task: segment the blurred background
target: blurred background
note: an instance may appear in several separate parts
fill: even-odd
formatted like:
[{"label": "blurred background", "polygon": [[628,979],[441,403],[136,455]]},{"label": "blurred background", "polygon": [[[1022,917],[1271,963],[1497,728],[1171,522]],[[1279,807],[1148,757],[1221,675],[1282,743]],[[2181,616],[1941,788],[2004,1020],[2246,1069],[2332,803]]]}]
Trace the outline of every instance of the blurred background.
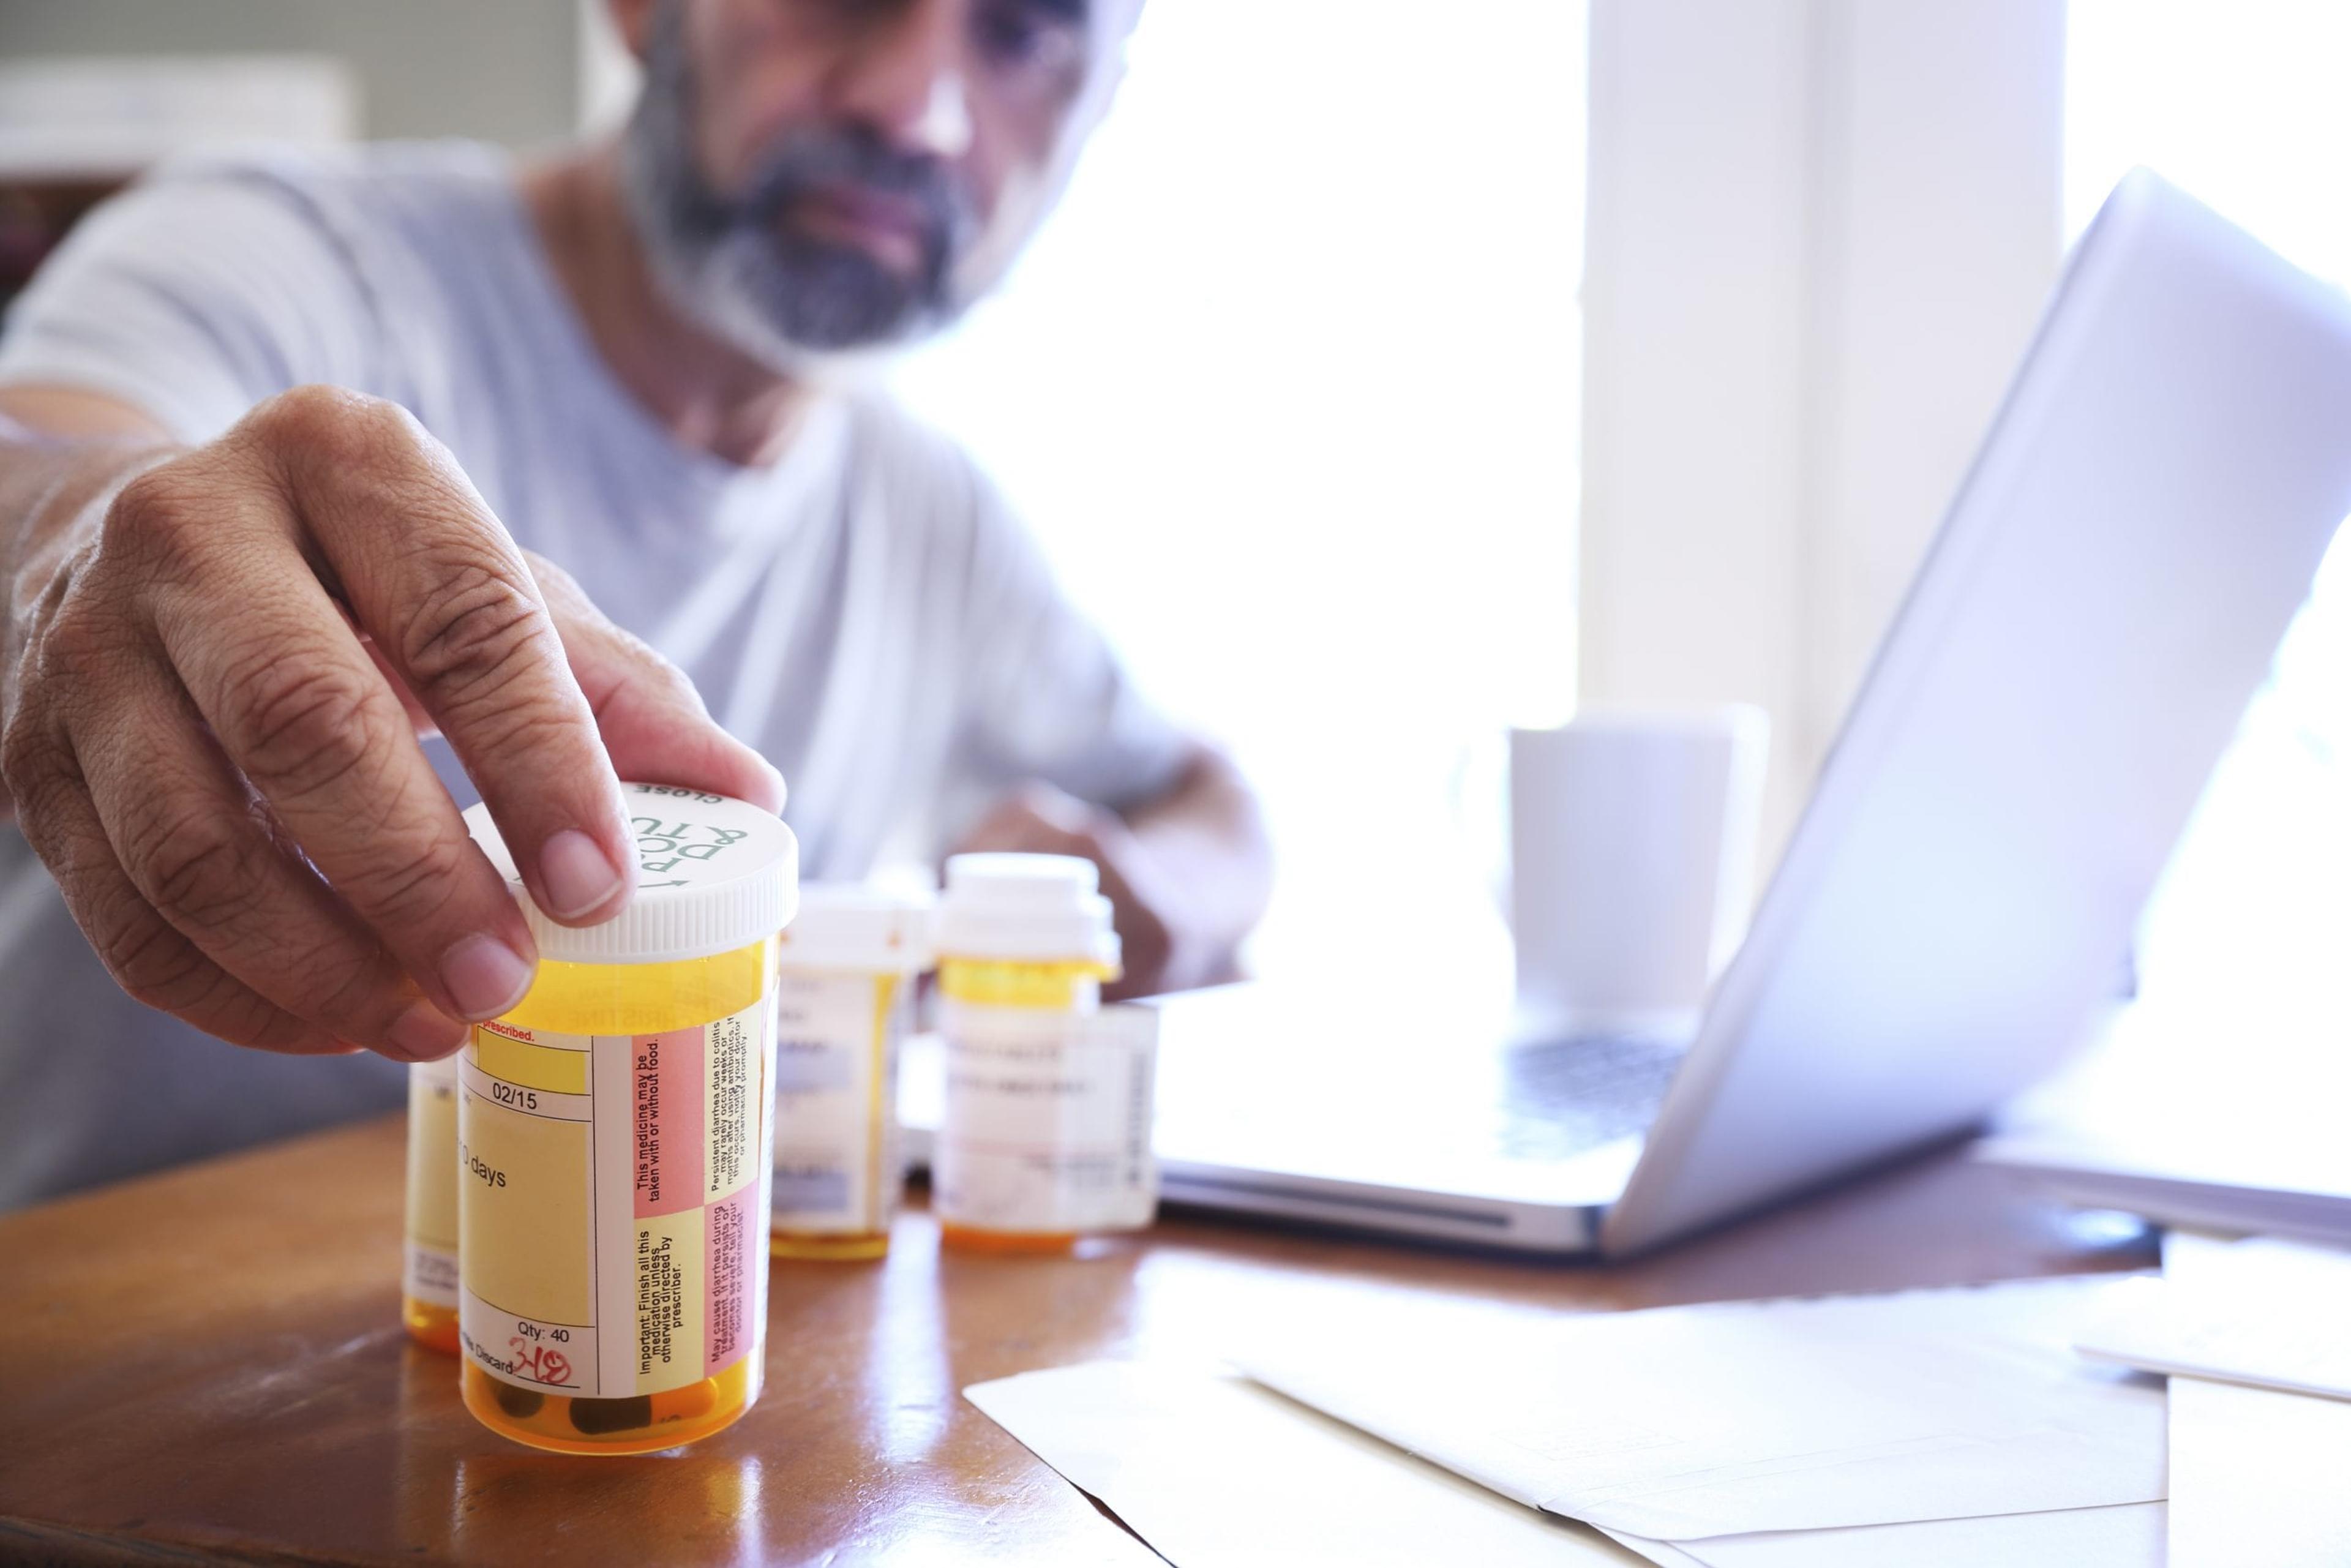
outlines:
[{"label": "blurred background", "polygon": [[[2126,168],[2150,163],[2323,276],[2351,278],[2351,7],[2315,0],[1154,0],[1134,39],[1123,98],[1061,209],[1002,294],[893,372],[905,400],[967,443],[1008,490],[1150,690],[1230,747],[1263,790],[1282,862],[1281,888],[1253,956],[1259,970],[1328,968],[1387,946],[1499,977],[1509,946],[1495,904],[1500,732],[1592,707],[1761,703],[1775,723],[1770,842],[1783,839],[1852,691],[2027,338],[2064,247]],[[7,0],[0,5],[0,298],[87,205],[165,151],[213,139],[470,136],[526,149],[608,124],[627,107],[632,75],[592,0]],[[2351,549],[2337,549],[2157,902],[2142,948],[2142,986],[2228,1028],[2232,1051],[2343,1044],[2330,993],[2351,949]]]}]

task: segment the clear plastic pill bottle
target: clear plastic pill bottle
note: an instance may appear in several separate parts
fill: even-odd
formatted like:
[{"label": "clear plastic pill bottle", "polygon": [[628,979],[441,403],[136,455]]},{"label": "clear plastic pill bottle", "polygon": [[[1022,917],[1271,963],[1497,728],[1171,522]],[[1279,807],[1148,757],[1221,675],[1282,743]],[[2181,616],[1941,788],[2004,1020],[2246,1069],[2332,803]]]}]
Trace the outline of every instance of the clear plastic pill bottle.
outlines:
[{"label": "clear plastic pill bottle", "polygon": [[413,1065],[409,1069],[406,1186],[402,1312],[404,1325],[412,1337],[430,1349],[453,1354],[458,1351],[458,1288],[456,1097],[458,1056]]},{"label": "clear plastic pill bottle", "polygon": [[639,862],[636,893],[619,917],[589,929],[564,928],[538,915],[484,809],[466,813],[475,838],[515,886],[542,956],[533,987],[512,1012],[475,1029],[461,1057],[457,1109],[462,1389],[466,1408],[494,1431],[536,1448],[572,1453],[632,1454],[667,1448],[710,1435],[737,1420],[760,1394],[765,1347],[777,935],[792,915],[797,887],[797,844],[778,818],[742,801],[666,785],[624,785]]},{"label": "clear plastic pill bottle", "polygon": [[946,1069],[944,1115],[933,1158],[933,1199],[946,1246],[1001,1252],[1068,1252],[1082,1237],[1148,1225],[1156,1206],[1156,1172],[1150,1144],[1157,1014],[1150,1009],[1101,1007],[1100,986],[1119,974],[1119,942],[1092,862],[1061,856],[981,852],[950,859],[936,927],[940,1016]]},{"label": "clear plastic pill bottle", "polygon": [[779,939],[774,1174],[769,1248],[777,1258],[866,1260],[884,1256],[904,1183],[896,1115],[898,1064],[917,975],[929,967],[931,898],[863,884],[804,883],[797,915]]}]

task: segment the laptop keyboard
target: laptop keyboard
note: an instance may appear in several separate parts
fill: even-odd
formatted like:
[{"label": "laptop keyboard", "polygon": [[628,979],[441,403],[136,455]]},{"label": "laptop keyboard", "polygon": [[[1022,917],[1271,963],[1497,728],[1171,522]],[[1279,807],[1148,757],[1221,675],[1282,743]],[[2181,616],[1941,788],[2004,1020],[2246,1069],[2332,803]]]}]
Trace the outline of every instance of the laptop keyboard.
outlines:
[{"label": "laptop keyboard", "polygon": [[1611,1035],[1581,1035],[1512,1046],[1502,1056],[1499,1147],[1512,1159],[1547,1161],[1567,1158],[1646,1129],[1653,1122],[1683,1055],[1683,1047],[1649,1039]]}]

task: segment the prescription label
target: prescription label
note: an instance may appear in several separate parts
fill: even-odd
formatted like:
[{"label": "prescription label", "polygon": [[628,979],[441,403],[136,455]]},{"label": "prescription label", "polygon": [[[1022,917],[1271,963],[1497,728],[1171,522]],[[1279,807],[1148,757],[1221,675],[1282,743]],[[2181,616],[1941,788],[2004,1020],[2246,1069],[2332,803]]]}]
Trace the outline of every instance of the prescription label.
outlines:
[{"label": "prescription label", "polygon": [[787,968],[778,975],[772,1228],[797,1234],[872,1234],[888,1228],[903,1176],[896,1137],[896,1069],[904,1024],[904,987],[895,975]]},{"label": "prescription label", "polygon": [[459,1312],[463,1353],[492,1375],[511,1384],[599,1399],[663,1393],[716,1375],[748,1353],[766,1312],[765,1214],[768,1194],[773,1005],[766,1000],[707,1025],[638,1036],[577,1036],[495,1023],[477,1026],[458,1068],[459,1132],[456,1180],[465,1207]]},{"label": "prescription label", "polygon": [[1081,1233],[1139,1228],[1151,1222],[1157,1203],[1157,1173],[1151,1145],[1158,1014],[1150,1009],[1121,1007],[1080,1014],[950,1004],[945,1010],[946,1082],[943,1124],[933,1157],[935,1206],[943,1221],[977,1228],[1012,1232]]},{"label": "prescription label", "polygon": [[411,1065],[409,1078],[403,1294],[412,1301],[455,1311],[458,1307],[457,1167],[456,1105],[458,1059],[455,1056],[437,1061]]}]

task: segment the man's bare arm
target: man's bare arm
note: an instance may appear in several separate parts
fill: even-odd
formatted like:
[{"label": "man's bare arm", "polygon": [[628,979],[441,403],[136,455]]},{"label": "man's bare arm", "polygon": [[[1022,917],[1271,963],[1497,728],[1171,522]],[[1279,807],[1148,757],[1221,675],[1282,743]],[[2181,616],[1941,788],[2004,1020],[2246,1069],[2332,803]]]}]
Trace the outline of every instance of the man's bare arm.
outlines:
[{"label": "man's bare arm", "polygon": [[1069,854],[1092,859],[1101,869],[1103,891],[1113,901],[1124,953],[1124,977],[1107,994],[1122,998],[1192,988],[1236,977],[1238,946],[1263,915],[1271,884],[1271,852],[1255,797],[1231,761],[1206,745],[1197,747],[1168,790],[1121,815],[1040,782],[1029,785],[998,804],[957,848]]},{"label": "man's bare arm", "polygon": [[17,386],[0,393],[0,779],[17,821],[109,968],[132,995],[231,1041],[296,1052],[371,1047],[408,1060],[444,1054],[463,1039],[462,1020],[491,1016],[517,1000],[537,956],[527,928],[415,743],[420,723],[440,728],[481,789],[541,908],[575,925],[609,917],[628,897],[633,857],[614,771],[781,804],[781,780],[710,721],[684,676],[602,618],[560,572],[521,553],[442,446],[397,406],[330,388],[301,388],[264,403],[216,442],[186,448],[138,410],[85,391]]}]

